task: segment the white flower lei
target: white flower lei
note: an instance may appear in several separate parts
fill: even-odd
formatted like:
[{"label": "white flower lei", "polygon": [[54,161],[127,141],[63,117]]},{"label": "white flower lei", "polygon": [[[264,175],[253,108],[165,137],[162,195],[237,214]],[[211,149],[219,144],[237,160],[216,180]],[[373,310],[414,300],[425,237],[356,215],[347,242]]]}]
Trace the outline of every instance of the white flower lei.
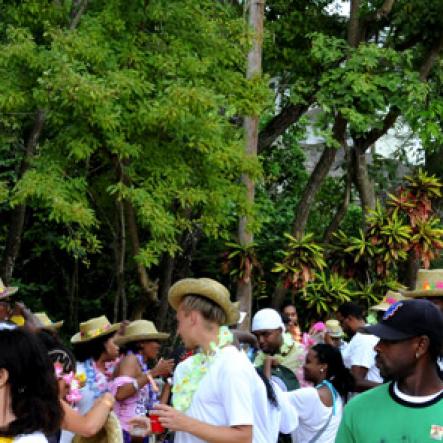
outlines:
[{"label": "white flower lei", "polygon": [[[295,343],[290,333],[285,331],[282,335],[283,342],[279,350],[279,353],[273,356],[277,361],[281,362],[289,352],[294,344]],[[254,362],[254,366],[258,367],[263,366],[267,355],[263,351],[259,351],[256,356]]]},{"label": "white flower lei", "polygon": [[173,396],[172,401],[174,408],[185,413],[191,405],[193,397],[197,390],[202,379],[205,375],[219,353],[220,349],[233,342],[233,335],[226,325],[219,328],[218,339],[218,344],[211,342],[210,347],[211,351],[207,354],[202,352],[199,352],[191,357],[192,361],[185,375],[179,383],[175,384],[172,389]]}]

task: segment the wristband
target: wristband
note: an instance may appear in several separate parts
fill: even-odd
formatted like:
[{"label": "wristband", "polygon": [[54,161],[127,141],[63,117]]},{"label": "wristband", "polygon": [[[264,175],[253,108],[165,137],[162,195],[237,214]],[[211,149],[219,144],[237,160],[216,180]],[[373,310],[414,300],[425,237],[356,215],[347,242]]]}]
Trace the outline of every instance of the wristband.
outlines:
[{"label": "wristband", "polygon": [[135,391],[139,391],[140,387],[139,389],[139,385],[136,379],[135,378],[132,382],[132,386],[134,387]]}]

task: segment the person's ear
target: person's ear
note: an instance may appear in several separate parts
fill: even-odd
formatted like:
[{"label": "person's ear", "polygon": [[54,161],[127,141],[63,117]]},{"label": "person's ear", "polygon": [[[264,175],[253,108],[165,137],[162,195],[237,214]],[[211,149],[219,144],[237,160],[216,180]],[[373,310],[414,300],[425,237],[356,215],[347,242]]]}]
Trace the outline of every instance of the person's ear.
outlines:
[{"label": "person's ear", "polygon": [[4,368],[0,368],[0,388],[2,388],[8,383],[9,377],[9,372]]},{"label": "person's ear", "polygon": [[416,343],[415,352],[416,358],[419,358],[429,350],[430,343],[429,338],[425,335],[418,337],[418,339]]}]

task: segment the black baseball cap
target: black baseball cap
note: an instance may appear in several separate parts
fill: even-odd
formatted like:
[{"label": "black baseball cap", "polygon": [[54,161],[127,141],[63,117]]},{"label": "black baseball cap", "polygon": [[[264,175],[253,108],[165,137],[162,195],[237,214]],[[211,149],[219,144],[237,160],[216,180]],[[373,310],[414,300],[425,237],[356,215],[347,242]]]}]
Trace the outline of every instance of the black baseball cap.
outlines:
[{"label": "black baseball cap", "polygon": [[430,340],[442,343],[443,339],[443,315],[439,309],[431,302],[421,299],[413,299],[409,300],[402,300],[390,306],[383,316],[382,320],[378,324],[365,327],[364,332],[377,336],[381,339],[394,341],[399,340],[404,340],[423,335],[428,336]]}]

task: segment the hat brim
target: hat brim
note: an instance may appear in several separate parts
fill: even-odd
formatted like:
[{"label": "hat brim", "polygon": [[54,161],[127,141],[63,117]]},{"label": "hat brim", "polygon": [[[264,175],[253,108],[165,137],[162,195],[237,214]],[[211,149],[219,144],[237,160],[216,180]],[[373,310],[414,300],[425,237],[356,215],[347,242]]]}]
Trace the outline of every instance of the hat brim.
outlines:
[{"label": "hat brim", "polygon": [[227,299],[225,295],[221,293],[221,291],[209,278],[207,283],[204,279],[196,279],[188,278],[174,284],[169,291],[168,298],[169,303],[174,310],[177,310],[182,300],[186,295],[195,294],[206,298],[217,304],[224,312],[226,316],[226,325],[235,325],[239,321],[240,314],[236,304]]},{"label": "hat brim", "polygon": [[50,331],[58,330],[63,326],[64,322],[64,320],[60,321],[51,323],[53,324],[48,325],[44,325],[39,328],[39,329],[44,330],[52,330]]},{"label": "hat brim", "polygon": [[155,340],[162,341],[167,340],[171,334],[158,332],[159,333],[145,334],[138,334],[126,336],[119,336],[115,338],[115,342],[118,346],[122,346],[132,342],[145,341],[157,341]]},{"label": "hat brim", "polygon": [[381,323],[365,327],[363,331],[368,334],[371,334],[380,338],[381,339],[391,341],[404,340],[415,337],[415,335],[408,334]]},{"label": "hat brim", "polygon": [[373,306],[369,308],[370,310],[379,311],[387,311],[391,305],[387,303],[380,303],[380,304]]},{"label": "hat brim", "polygon": [[71,339],[71,343],[74,344],[89,342],[103,336],[109,335],[116,332],[120,327],[120,323],[116,323],[116,324],[111,325],[111,327],[100,333],[92,337],[82,337],[80,332],[76,333]]},{"label": "hat brim", "polygon": [[400,291],[402,295],[413,298],[428,297],[443,297],[443,289],[436,289],[434,290],[422,290],[404,291]]},{"label": "hat brim", "polygon": [[11,296],[17,292],[18,291],[18,287],[6,287],[2,293],[0,293],[0,300],[5,299]]}]

